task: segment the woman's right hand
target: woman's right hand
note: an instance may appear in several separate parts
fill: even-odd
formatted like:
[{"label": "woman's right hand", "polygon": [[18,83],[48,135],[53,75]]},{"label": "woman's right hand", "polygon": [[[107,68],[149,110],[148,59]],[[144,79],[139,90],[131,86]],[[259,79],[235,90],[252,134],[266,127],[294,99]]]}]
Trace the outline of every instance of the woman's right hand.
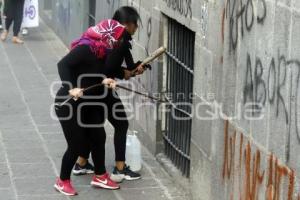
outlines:
[{"label": "woman's right hand", "polygon": [[75,101],[82,96],[83,96],[83,89],[81,88],[74,88],[70,90],[69,91],[69,95],[73,96],[73,98]]},{"label": "woman's right hand", "polygon": [[115,89],[117,84],[115,80],[110,78],[106,78],[102,81],[102,85],[103,84],[109,88],[114,89]]},{"label": "woman's right hand", "polygon": [[129,80],[134,74],[133,75],[132,71],[124,69],[124,78],[125,80]]}]

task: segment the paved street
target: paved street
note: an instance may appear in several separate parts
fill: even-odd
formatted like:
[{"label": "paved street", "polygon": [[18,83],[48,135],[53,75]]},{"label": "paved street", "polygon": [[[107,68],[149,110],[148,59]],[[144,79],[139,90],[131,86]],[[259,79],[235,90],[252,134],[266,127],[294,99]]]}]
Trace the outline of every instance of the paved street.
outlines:
[{"label": "paved street", "polygon": [[[50,93],[50,85],[58,79],[56,63],[67,52],[66,48],[54,33],[42,23],[38,29],[30,30],[30,34],[25,39],[25,44],[20,46],[12,44],[10,40],[0,44],[0,200],[55,200],[70,199],[59,194],[53,188],[54,181],[59,172],[61,158],[66,147],[66,143],[58,122],[52,119],[49,113],[53,99]],[[73,199],[134,200],[165,200],[169,199],[180,200],[187,199],[181,188],[175,186],[167,174],[147,151],[143,148],[143,179],[135,182],[125,182],[121,184],[122,190],[113,191],[91,188],[89,184],[91,176],[73,177],[74,184],[80,195]],[[113,163],[112,132],[111,128],[107,126],[108,137],[107,146],[107,169],[112,170]]]}]

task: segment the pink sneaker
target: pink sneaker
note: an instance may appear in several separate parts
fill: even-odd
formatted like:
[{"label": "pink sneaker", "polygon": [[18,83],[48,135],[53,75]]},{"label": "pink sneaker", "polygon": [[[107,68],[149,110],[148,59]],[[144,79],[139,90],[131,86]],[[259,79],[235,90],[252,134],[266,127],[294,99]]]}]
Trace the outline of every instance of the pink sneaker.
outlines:
[{"label": "pink sneaker", "polygon": [[92,180],[91,183],[92,186],[99,187],[106,189],[114,190],[119,189],[120,189],[120,186],[116,183],[110,179],[110,177],[108,173],[105,173],[105,174],[101,176],[97,176],[95,175]]},{"label": "pink sneaker", "polygon": [[74,188],[73,187],[70,180],[66,180],[64,181],[59,178],[57,178],[57,180],[54,186],[55,189],[61,193],[68,196],[74,196],[78,194]]}]

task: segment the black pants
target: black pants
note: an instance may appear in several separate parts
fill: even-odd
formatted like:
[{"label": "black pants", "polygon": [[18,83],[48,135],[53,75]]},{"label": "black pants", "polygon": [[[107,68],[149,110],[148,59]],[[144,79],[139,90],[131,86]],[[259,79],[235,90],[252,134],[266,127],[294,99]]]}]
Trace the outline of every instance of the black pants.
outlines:
[{"label": "black pants", "polygon": [[[114,128],[114,137],[115,157],[115,161],[124,161],[127,159],[125,158],[126,152],[126,145],[127,133],[129,125],[127,118],[127,117],[124,106],[123,106],[122,102],[118,96],[117,93],[110,90],[107,95],[104,99],[100,99],[99,102],[104,102],[107,107],[107,111],[105,117],[111,124]],[[80,156],[87,159],[89,158],[89,155],[92,149],[85,145],[85,149],[81,152]]]},{"label": "black pants", "polygon": [[[70,106],[66,105],[56,109],[56,114],[60,119],[60,123],[62,127],[68,146],[66,151],[64,154],[62,161],[60,177],[63,180],[69,180],[71,173],[73,167],[77,159],[85,149],[91,149],[92,157],[95,167],[95,175],[101,175],[106,172],[105,165],[105,146],[106,136],[104,126],[103,108],[100,106],[90,105],[96,103],[94,102],[80,99],[76,102],[72,101],[71,102]],[[87,125],[91,125],[93,124],[97,124],[97,127],[84,127]],[[63,101],[57,98],[56,98],[56,103]],[[57,96],[60,96],[59,93],[65,93],[60,90]],[[67,117],[70,116],[70,119],[62,119]],[[84,125],[79,124],[79,121],[83,123]],[[69,112],[73,109],[73,113]]]},{"label": "black pants", "polygon": [[6,30],[9,30],[12,23],[13,23],[13,34],[14,36],[18,36],[22,24],[23,18],[24,0],[14,1],[16,0],[12,1],[11,0],[9,1],[5,1],[5,9],[4,7],[6,18],[5,22],[6,28]]}]

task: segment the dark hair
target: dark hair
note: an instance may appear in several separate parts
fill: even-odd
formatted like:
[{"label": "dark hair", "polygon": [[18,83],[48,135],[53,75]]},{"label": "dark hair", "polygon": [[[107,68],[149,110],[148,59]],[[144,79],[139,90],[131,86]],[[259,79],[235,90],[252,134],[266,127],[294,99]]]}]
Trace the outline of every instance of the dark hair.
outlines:
[{"label": "dark hair", "polygon": [[121,7],[117,10],[116,10],[114,14],[113,19],[121,23],[122,24],[129,23],[133,23],[137,24],[139,20],[141,24],[141,19],[139,14],[135,8],[133,7],[128,6],[124,6],[122,7]]}]

